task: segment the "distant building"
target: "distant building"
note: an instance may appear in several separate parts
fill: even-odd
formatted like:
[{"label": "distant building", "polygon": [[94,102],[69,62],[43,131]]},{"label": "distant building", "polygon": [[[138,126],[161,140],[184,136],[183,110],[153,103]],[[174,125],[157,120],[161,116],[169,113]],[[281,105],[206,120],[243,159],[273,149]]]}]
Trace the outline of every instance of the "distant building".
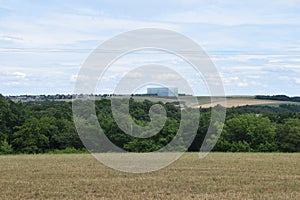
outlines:
[{"label": "distant building", "polygon": [[163,87],[160,87],[156,88],[147,88],[147,95],[150,95],[162,97],[177,97],[178,95],[178,88],[173,88]]}]

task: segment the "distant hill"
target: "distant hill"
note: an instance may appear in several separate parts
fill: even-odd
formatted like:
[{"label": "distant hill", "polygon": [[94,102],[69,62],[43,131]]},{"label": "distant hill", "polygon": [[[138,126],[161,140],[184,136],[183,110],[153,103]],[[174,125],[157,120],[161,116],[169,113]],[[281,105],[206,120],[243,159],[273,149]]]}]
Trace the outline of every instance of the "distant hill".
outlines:
[{"label": "distant hill", "polygon": [[257,99],[272,100],[284,101],[299,102],[300,102],[300,97],[291,97],[284,95],[271,95],[273,96],[265,95],[258,95],[254,97]]}]

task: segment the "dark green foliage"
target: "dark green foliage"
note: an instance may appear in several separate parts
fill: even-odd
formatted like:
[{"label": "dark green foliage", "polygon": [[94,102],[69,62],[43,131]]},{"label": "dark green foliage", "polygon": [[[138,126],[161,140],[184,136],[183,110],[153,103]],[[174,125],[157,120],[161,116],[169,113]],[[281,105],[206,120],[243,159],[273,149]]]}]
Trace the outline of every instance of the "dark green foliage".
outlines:
[{"label": "dark green foliage", "polygon": [[14,132],[15,127],[21,125],[24,121],[25,120],[24,111],[21,103],[19,102],[15,103],[10,100],[6,99],[0,94],[0,141],[5,139],[9,142],[11,142],[13,132]]},{"label": "dark green foliage", "polygon": [[11,146],[7,141],[8,140],[2,140],[4,141],[0,142],[0,154],[12,154],[13,152],[12,144]]},{"label": "dark green foliage", "polygon": [[275,95],[271,96],[265,95],[258,95],[254,98],[258,99],[273,100],[285,101],[300,102],[300,97],[289,97],[285,95]]},{"label": "dark green foliage", "polygon": [[[195,109],[187,108],[180,110],[177,103],[152,102],[148,100],[138,102],[133,99],[121,99],[115,102],[120,109],[125,111],[126,107],[123,103],[128,101],[130,117],[124,117],[126,130],[132,128],[126,123],[131,120],[142,127],[146,127],[151,123],[149,111],[152,106],[153,116],[160,121],[164,120],[157,115],[158,111],[153,106],[158,103],[166,109],[167,118],[163,128],[154,135],[148,138],[140,138],[129,135],[123,132],[116,122],[111,110],[111,100],[105,98],[95,101],[84,101],[81,107],[76,107],[78,116],[73,119],[72,106],[71,102],[33,102],[29,103],[13,102],[0,95],[0,154],[23,153],[43,153],[47,152],[58,153],[68,152],[73,153],[84,151],[84,147],[77,133],[77,129],[84,129],[87,135],[80,135],[88,142],[94,152],[106,151],[97,137],[99,124],[107,137],[120,148],[132,152],[143,152],[156,151],[167,145],[177,136],[178,142],[170,146],[170,150],[177,150],[185,148],[184,144],[188,141],[192,143],[188,151],[199,151],[206,135],[210,122],[213,137],[206,140],[207,145],[213,141],[223,124],[216,122],[211,122],[211,109],[200,109],[200,120],[195,118]],[[300,105],[294,104],[275,106],[246,106],[227,109],[227,115],[223,131],[213,151],[246,152],[269,152],[273,151],[294,152],[300,152]],[[194,127],[198,128],[195,138],[190,135]],[[277,100],[290,99],[284,96],[276,96]],[[186,116],[187,120],[181,121],[182,113]],[[79,126],[75,128],[73,120],[77,121]],[[147,134],[150,130],[146,129],[141,134]],[[220,117],[217,112],[216,117]],[[79,103],[75,100],[74,104]],[[215,110],[224,108],[219,107]]]},{"label": "dark green foliage", "polygon": [[227,121],[220,139],[215,147],[215,150],[222,151],[273,151],[276,149],[275,136],[275,126],[268,118],[263,116],[259,114],[244,114],[227,120]]},{"label": "dark green foliage", "polygon": [[279,151],[288,152],[300,152],[300,119],[296,119],[290,118],[291,119],[287,119],[283,124],[278,125],[277,133],[277,137],[278,147]]},{"label": "dark green foliage", "polygon": [[17,153],[42,153],[49,149],[50,144],[49,143],[49,138],[46,136],[47,132],[43,132],[48,130],[49,129],[48,125],[43,123],[39,120],[38,119],[33,117],[26,120],[24,124],[21,126],[17,127],[17,130],[13,135],[12,145],[14,149]]}]

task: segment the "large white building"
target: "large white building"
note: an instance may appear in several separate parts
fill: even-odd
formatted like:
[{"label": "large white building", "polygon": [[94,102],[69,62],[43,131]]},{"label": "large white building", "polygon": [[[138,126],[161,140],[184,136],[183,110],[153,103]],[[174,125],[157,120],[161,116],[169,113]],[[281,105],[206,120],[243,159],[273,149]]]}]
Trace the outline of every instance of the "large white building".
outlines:
[{"label": "large white building", "polygon": [[164,97],[177,97],[178,95],[178,88],[170,87],[171,88],[165,87],[158,87],[156,88],[147,88],[147,94],[150,95]]}]

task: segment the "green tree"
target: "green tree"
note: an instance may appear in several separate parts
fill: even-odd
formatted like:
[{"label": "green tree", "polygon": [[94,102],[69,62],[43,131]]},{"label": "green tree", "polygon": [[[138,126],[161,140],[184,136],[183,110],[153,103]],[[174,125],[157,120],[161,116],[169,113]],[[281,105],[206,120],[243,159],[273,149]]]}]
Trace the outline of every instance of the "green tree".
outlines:
[{"label": "green tree", "polygon": [[56,130],[53,134],[50,139],[50,143],[51,149],[65,149],[69,147],[70,148],[72,147],[78,149],[82,149],[83,147],[82,143],[78,135],[73,122],[65,119],[61,119],[63,120],[56,120],[56,122],[55,127],[59,130]]},{"label": "green tree", "polygon": [[214,150],[227,151],[272,151],[276,150],[275,133],[276,128],[274,124],[266,117],[256,114],[245,114],[241,115],[238,115],[226,121],[226,123],[222,134]]},{"label": "green tree", "polygon": [[12,145],[11,145],[6,141],[8,140],[5,140],[1,142],[0,140],[0,154],[9,154],[13,153],[13,150]]},{"label": "green tree", "polygon": [[49,140],[47,136],[45,135],[44,130],[45,130],[44,123],[40,123],[39,119],[33,118],[29,118],[31,119],[26,120],[24,124],[21,126],[17,127],[17,130],[13,135],[12,145],[14,149],[17,153],[42,153],[48,150],[49,148]]},{"label": "green tree", "polygon": [[295,119],[289,118],[291,119],[286,120],[286,122],[278,127],[277,133],[277,137],[276,137],[278,145],[280,151],[287,152],[300,152],[300,119]]}]

